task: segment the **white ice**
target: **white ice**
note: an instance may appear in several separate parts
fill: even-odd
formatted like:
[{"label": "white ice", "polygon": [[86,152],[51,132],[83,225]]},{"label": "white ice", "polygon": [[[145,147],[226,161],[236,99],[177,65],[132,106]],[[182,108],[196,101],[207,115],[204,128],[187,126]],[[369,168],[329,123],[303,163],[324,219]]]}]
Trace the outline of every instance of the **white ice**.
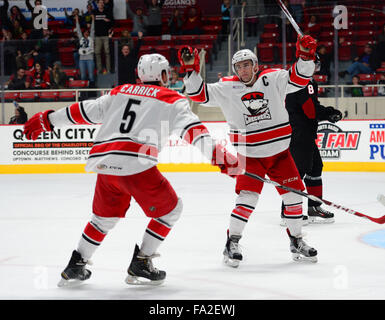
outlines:
[{"label": "white ice", "polygon": [[[164,173],[184,202],[183,215],[160,248],[161,257],[154,260],[154,265],[168,272],[165,283],[158,287],[129,287],[124,281],[135,243],[140,243],[148,221],[135,202],[127,215],[107,236],[93,257],[92,276],[85,284],[77,288],[57,288],[61,273],[73,251],[90,216],[96,174],[0,175],[0,299],[168,299],[241,299],[245,300],[270,299],[385,299],[385,252],[383,248],[374,247],[363,242],[361,236],[385,227],[341,211],[335,210],[336,222],[330,225],[310,225],[303,228],[307,242],[318,250],[318,263],[300,264],[292,261],[289,249],[289,241],[284,228],[280,226],[280,199],[272,185],[265,185],[260,201],[245,230],[241,243],[245,259],[237,270],[222,265],[222,256],[230,214],[235,201],[234,180],[215,172],[211,173]],[[385,173],[347,173],[325,172],[323,176],[324,188],[324,198],[371,216],[379,217],[385,214],[385,207],[376,201],[377,193],[385,193]]]}]

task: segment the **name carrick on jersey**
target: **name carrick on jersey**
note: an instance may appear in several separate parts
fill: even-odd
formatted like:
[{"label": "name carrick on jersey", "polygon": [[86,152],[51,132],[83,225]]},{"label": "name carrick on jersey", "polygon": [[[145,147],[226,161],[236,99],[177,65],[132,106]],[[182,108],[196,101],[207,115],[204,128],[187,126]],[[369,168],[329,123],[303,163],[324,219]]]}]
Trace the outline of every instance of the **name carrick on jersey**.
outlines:
[{"label": "name carrick on jersey", "polygon": [[192,100],[206,106],[215,106],[220,107],[230,128],[229,137],[237,152],[245,156],[259,158],[269,157],[286,150],[289,146],[292,129],[289,122],[289,117],[285,107],[285,98],[287,94],[300,90],[306,86],[313,75],[315,66],[313,61],[306,61],[299,59],[289,70],[277,69],[267,69],[259,73],[257,80],[252,87],[245,86],[237,76],[224,77],[218,83],[206,84],[195,70],[185,76],[184,81],[187,93]]},{"label": "name carrick on jersey", "polygon": [[[204,140],[206,144],[213,142],[206,128],[192,112],[186,97],[172,90],[162,87],[150,85],[125,84],[115,88],[108,94],[102,96],[95,100],[86,100],[61,109],[49,115],[50,122],[56,127],[77,124],[101,124],[88,158],[86,170],[104,174],[119,175],[130,175],[144,171],[156,165],[158,154],[168,141],[170,135],[174,134],[194,145],[198,146],[198,142]],[[211,160],[212,148],[204,151],[206,156]],[[201,142],[199,146],[204,147]]]}]

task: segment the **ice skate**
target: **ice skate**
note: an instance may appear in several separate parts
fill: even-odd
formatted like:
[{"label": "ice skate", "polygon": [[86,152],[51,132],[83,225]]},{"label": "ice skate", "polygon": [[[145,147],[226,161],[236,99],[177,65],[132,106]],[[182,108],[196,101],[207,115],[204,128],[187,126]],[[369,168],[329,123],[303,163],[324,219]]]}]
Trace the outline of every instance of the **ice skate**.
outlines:
[{"label": "ice skate", "polygon": [[91,274],[91,271],[85,268],[86,264],[91,264],[86,261],[81,257],[80,253],[75,250],[72,253],[71,258],[67,266],[61,274],[61,279],[58,284],[58,287],[73,286],[78,285],[82,283],[86,280],[90,278]]},{"label": "ice skate", "polygon": [[333,223],[334,221],[334,214],[324,209],[320,206],[314,206],[308,208],[309,223],[316,224],[322,224]]},{"label": "ice skate", "polygon": [[229,236],[229,232],[227,230],[227,240],[224,251],[223,252],[224,258],[224,262],[225,264],[235,268],[239,266],[240,261],[243,259],[242,254],[239,247],[239,241],[242,237],[239,235],[235,235]]},{"label": "ice skate", "polygon": [[166,276],[166,272],[158,269],[154,268],[152,262],[152,258],[158,257],[160,255],[156,254],[149,256],[145,256],[140,254],[139,246],[136,244],[132,260],[128,269],[128,274],[125,280],[126,283],[132,285],[159,285],[163,283]]},{"label": "ice skate", "polygon": [[288,229],[287,228],[287,233],[290,239],[290,250],[292,253],[292,257],[294,261],[301,262],[306,261],[313,262],[313,263],[317,262],[317,250],[316,250],[305,243],[301,236],[295,237],[291,235]]}]

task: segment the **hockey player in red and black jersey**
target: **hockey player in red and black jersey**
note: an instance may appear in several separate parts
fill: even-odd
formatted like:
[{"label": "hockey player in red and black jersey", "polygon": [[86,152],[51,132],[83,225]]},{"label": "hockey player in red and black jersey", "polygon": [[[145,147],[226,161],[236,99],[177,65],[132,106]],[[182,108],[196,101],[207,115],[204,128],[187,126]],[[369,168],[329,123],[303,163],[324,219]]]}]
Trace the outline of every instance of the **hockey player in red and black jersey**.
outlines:
[{"label": "hockey player in red and black jersey", "polygon": [[[318,121],[329,121],[334,123],[342,119],[342,113],[338,110],[330,106],[326,107],[320,104],[318,97],[318,85],[313,78],[304,89],[291,93],[286,96],[286,108],[289,114],[289,119],[292,129],[292,133],[290,145],[290,152],[295,162],[300,175],[304,182],[308,193],[317,197],[322,198],[322,177],[321,177],[323,165],[322,159],[318,148],[315,141],[317,137]],[[321,203],[309,199],[307,212],[309,216],[304,215],[303,220],[304,224],[311,223],[330,223],[334,222],[334,214],[321,207]],[[285,226],[285,221],[283,218],[281,224]],[[281,217],[283,217],[283,206],[281,212]]]}]

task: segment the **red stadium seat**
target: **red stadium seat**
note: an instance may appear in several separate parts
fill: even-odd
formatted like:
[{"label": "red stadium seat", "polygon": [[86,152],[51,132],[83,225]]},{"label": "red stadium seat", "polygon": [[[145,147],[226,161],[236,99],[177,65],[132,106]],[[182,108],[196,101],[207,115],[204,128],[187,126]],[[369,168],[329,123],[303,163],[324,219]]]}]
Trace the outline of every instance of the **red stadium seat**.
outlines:
[{"label": "red stadium seat", "polygon": [[89,81],[87,80],[69,80],[68,85],[69,88],[87,88],[89,85]]},{"label": "red stadium seat", "polygon": [[374,38],[374,31],[366,30],[362,31],[356,31],[355,34],[355,40],[358,41],[367,41]]},{"label": "red stadium seat", "polygon": [[59,92],[45,91],[41,91],[40,94],[40,101],[43,102],[48,102],[57,101],[59,94]]},{"label": "red stadium seat", "polygon": [[315,74],[314,73],[313,78],[317,83],[322,84],[326,84],[328,80],[328,76],[327,75],[323,75]]},{"label": "red stadium seat", "polygon": [[338,46],[338,52],[339,60],[342,61],[350,61],[352,57],[352,43],[348,41],[346,41],[344,42]]},{"label": "red stadium seat", "polygon": [[60,91],[58,97],[58,101],[75,101],[76,99],[76,92],[74,91]]},{"label": "red stadium seat", "polygon": [[74,53],[74,49],[70,47],[64,47],[58,49],[60,60],[63,66],[74,66],[75,62],[73,54]]},{"label": "red stadium seat", "polygon": [[78,78],[79,76],[79,70],[77,69],[62,69],[63,72],[66,73],[67,77],[70,78],[74,79],[74,80]]},{"label": "red stadium seat", "polygon": [[273,42],[276,43],[279,41],[279,34],[277,33],[262,33],[260,36],[260,41],[263,43]]},{"label": "red stadium seat", "polygon": [[259,43],[257,46],[257,55],[260,61],[265,62],[273,62],[274,60],[274,44],[272,43]]},{"label": "red stadium seat", "polygon": [[21,92],[19,96],[19,101],[22,102],[33,102],[37,100],[39,96],[39,93],[37,92]]},{"label": "red stadium seat", "polygon": [[370,83],[376,83],[376,76],[373,74],[358,74],[358,76],[360,80],[360,82],[367,84]]},{"label": "red stadium seat", "polygon": [[5,102],[7,102],[18,101],[19,99],[19,94],[21,93],[17,92],[5,92],[4,95]]},{"label": "red stadium seat", "polygon": [[264,27],[263,32],[266,33],[277,33],[279,32],[279,28],[278,24],[265,24]]},{"label": "red stadium seat", "polygon": [[[295,58],[294,47],[295,49],[295,43],[287,43],[286,46],[286,61],[289,62],[293,61]],[[281,43],[277,43],[276,46],[278,54],[278,57],[279,61],[283,61],[283,44]]]},{"label": "red stadium seat", "polygon": [[221,28],[221,26],[217,25],[204,25],[202,29],[205,34],[218,34],[220,32]]},{"label": "red stadium seat", "polygon": [[363,92],[365,98],[366,97],[374,96],[376,92],[375,93],[374,87],[363,86],[365,87],[362,88]]},{"label": "red stadium seat", "polygon": [[356,26],[357,30],[362,31],[376,31],[378,29],[378,25],[377,25],[376,21],[360,21],[356,23]]}]

